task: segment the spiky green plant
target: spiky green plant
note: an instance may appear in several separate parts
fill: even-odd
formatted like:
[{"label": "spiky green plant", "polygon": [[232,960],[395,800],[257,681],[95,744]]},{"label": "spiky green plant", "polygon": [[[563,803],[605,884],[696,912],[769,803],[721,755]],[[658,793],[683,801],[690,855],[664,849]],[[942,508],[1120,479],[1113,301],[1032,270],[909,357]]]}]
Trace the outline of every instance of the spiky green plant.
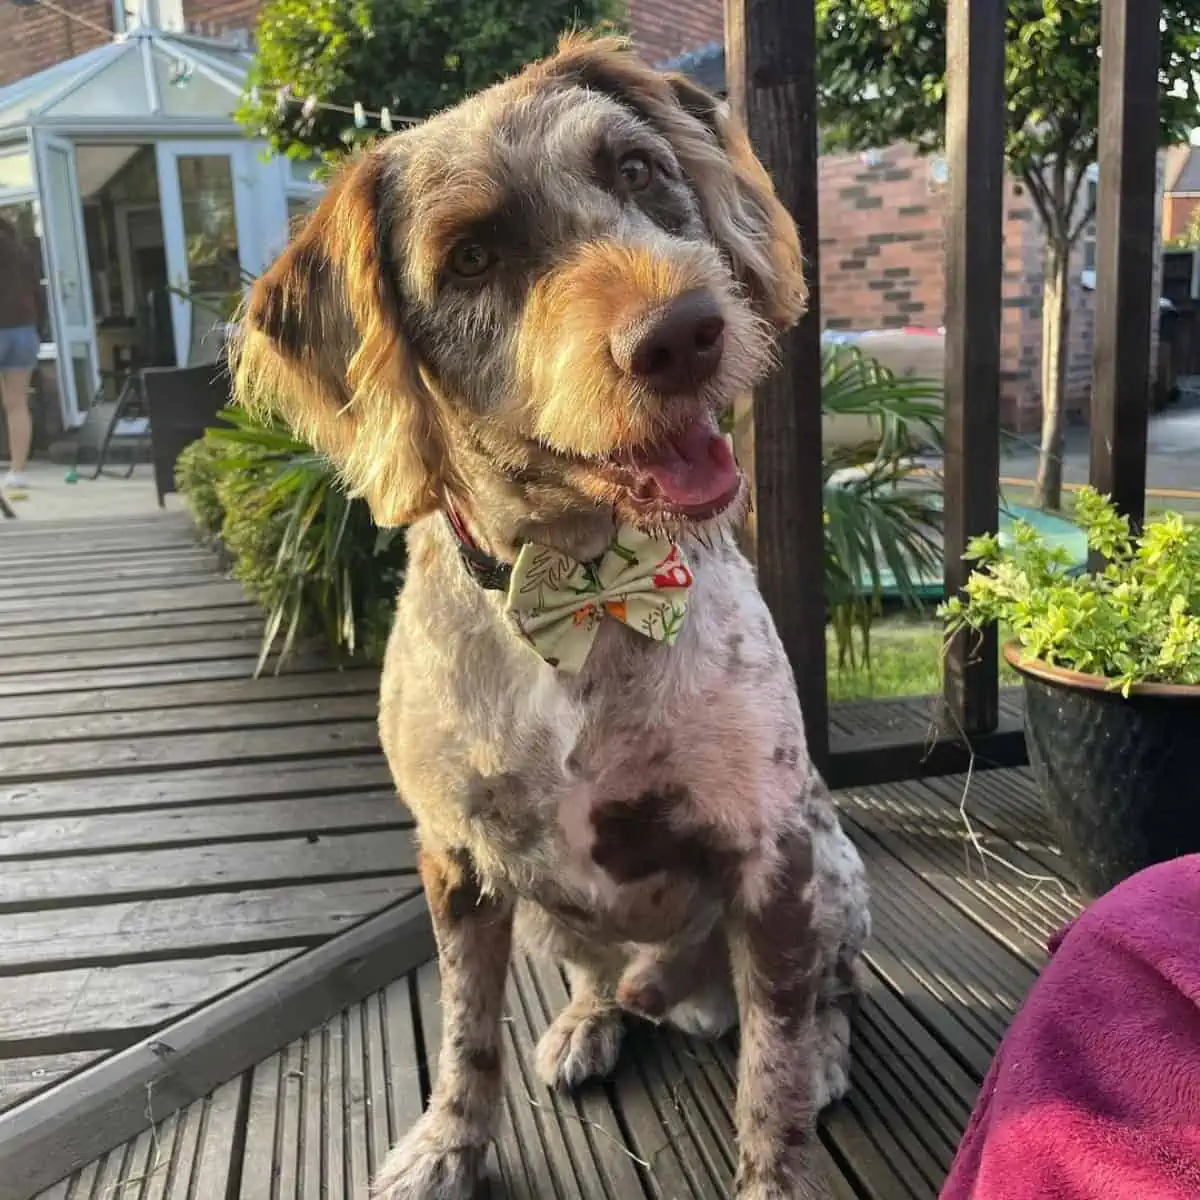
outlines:
[{"label": "spiky green plant", "polygon": [[822,349],[822,411],[826,417],[867,417],[873,425],[874,435],[857,445],[828,447],[823,457],[825,533],[825,584],[840,665],[869,664],[871,626],[882,609],[885,569],[891,572],[900,603],[914,610],[922,609],[922,582],[941,571],[941,481],[924,467],[915,452],[920,448],[941,449],[941,385],[931,380],[898,377],[886,367],[852,347],[830,345]]},{"label": "spiky green plant", "polygon": [[[215,450],[208,459],[217,503],[222,511],[220,538],[232,561],[233,573],[263,605],[268,619],[256,673],[260,673],[275,650],[277,670],[286,660],[301,635],[318,635],[326,645],[350,656],[378,657],[387,634],[395,598],[405,568],[405,544],[400,530],[376,528],[365,502],[346,494],[331,464],[277,422],[260,423],[235,407],[224,410],[224,424],[207,432],[204,440]],[[189,480],[185,489],[197,496],[196,480]]]}]

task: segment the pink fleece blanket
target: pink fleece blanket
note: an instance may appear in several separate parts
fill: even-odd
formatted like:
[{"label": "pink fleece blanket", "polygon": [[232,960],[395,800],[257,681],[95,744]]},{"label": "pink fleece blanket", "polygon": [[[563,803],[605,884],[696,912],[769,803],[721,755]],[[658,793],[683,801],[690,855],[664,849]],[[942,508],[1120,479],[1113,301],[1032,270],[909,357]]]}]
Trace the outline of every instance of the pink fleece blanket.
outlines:
[{"label": "pink fleece blanket", "polygon": [[992,1064],[940,1200],[1200,1200],[1200,854],[1147,869],[1101,898],[1054,939],[1051,959],[1017,1015]]}]

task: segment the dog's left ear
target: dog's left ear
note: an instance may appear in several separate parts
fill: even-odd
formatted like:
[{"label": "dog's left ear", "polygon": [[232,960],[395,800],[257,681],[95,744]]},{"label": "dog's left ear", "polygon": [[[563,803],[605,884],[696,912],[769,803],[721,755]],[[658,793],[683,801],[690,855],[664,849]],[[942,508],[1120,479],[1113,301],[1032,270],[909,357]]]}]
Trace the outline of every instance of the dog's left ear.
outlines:
[{"label": "dog's left ear", "polygon": [[378,525],[404,525],[440,507],[451,476],[442,420],[403,330],[391,241],[398,191],[396,153],[379,146],[342,168],[323,200],[284,253],[252,287],[231,349],[236,398],[251,411],[276,414],[334,463],[352,493],[366,498]]},{"label": "dog's left ear", "polygon": [[729,257],[735,274],[762,315],[779,329],[791,327],[804,313],[808,295],[801,248],[794,222],[776,194],[771,179],[755,155],[743,126],[716,98],[682,75],[664,75],[644,65],[621,39],[573,35],[563,39],[557,54],[542,65],[541,71],[614,98],[654,126],[670,141],[682,168],[696,190],[710,232]]},{"label": "dog's left ear", "polygon": [[693,122],[703,126],[719,148],[719,155],[687,138],[682,146],[677,138],[671,138],[678,157],[695,186],[713,234],[731,256],[737,273],[767,317],[777,328],[789,328],[804,314],[808,297],[802,250],[794,220],[777,196],[771,178],[755,154],[746,131],[724,103],[686,77],[674,74],[665,77],[678,105]]}]

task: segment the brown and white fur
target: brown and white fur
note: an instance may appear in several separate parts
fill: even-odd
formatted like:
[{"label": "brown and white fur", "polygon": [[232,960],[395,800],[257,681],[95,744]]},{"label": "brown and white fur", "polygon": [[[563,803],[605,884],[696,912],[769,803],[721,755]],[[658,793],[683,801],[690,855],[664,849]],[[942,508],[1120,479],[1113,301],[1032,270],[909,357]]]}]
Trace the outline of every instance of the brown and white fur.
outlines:
[{"label": "brown and white fur", "polygon": [[[574,994],[538,1045],[537,1066],[545,1082],[570,1088],[614,1068],[627,1012],[713,1036],[741,1022],[736,1196],[748,1200],[825,1196],[815,1154],[817,1113],[846,1091],[854,963],[870,927],[863,868],[807,755],[793,675],[749,566],[733,540],[745,496],[701,518],[634,494],[622,454],[660,440],[683,421],[720,412],[768,371],[774,334],[801,315],[806,297],[798,235],[741,129],[720,104],[685,80],[652,73],[615,40],[567,39],[556,55],[409,131],[387,138],[346,168],[291,247],[253,289],[235,356],[242,400],[278,411],[331,458],[382,525],[408,524],[410,563],[385,661],[380,732],[399,793],[419,823],[421,870],[438,940],[445,1031],[438,1078],[427,1112],[387,1157],[374,1188],[386,1200],[468,1200],[482,1169],[501,1095],[501,1011],[513,937],[567,965]],[[465,569],[443,512],[452,505],[484,550],[506,562],[529,540],[587,560],[603,551],[618,520],[671,532],[694,569],[686,626],[673,648],[606,620],[581,674],[559,673],[523,642],[503,612],[503,595],[483,590]],[[666,305],[695,292],[716,306],[725,327],[719,365],[693,388],[657,390],[631,367],[629,348]]]}]

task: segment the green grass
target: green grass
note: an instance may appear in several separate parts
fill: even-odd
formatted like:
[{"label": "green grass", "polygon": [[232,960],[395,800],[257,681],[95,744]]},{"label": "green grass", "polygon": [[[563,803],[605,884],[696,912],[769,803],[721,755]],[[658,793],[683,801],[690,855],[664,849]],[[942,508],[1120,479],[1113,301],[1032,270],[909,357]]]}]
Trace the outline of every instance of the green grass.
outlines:
[{"label": "green grass", "polygon": [[[924,620],[906,616],[886,618],[877,622],[872,631],[870,665],[853,668],[849,664],[839,668],[836,645],[831,632],[827,637],[828,672],[827,676],[830,702],[836,701],[937,694],[942,690],[942,635],[940,622],[931,617]],[[1006,663],[1001,661],[1002,684],[1015,682],[1015,677]]]},{"label": "green grass", "polygon": [[[830,702],[850,700],[936,694],[942,690],[942,636],[940,624],[932,616],[922,619],[909,616],[894,616],[879,620],[872,628],[870,667],[838,666],[836,643],[831,632],[827,635],[828,686]],[[1151,499],[1146,514],[1152,518],[1168,512],[1180,512],[1187,524],[1200,524],[1200,511],[1184,509],[1169,502]],[[1030,503],[1032,492],[1008,488],[1005,495],[1015,503]],[[1016,677],[1007,664],[1001,661],[1001,684],[1016,683]],[[1074,494],[1064,495],[1064,506],[1061,515],[1070,519],[1074,506]]]}]

